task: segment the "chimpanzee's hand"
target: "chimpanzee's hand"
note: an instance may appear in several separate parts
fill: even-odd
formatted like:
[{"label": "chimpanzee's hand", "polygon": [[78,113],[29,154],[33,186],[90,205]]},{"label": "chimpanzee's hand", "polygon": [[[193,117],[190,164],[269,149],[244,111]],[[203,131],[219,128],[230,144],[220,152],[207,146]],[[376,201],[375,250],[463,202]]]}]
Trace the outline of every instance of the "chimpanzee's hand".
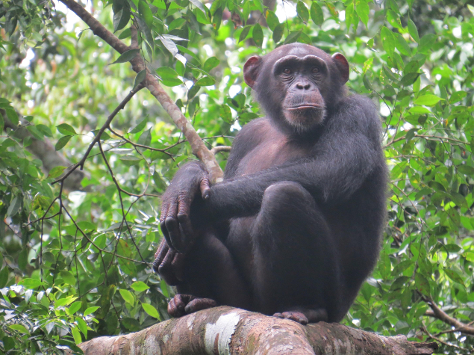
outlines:
[{"label": "chimpanzee's hand", "polygon": [[195,238],[195,233],[191,219],[191,205],[195,202],[201,202],[209,197],[210,189],[208,175],[200,163],[192,162],[182,167],[176,174],[163,196],[160,220],[160,226],[169,247],[175,251],[183,253],[187,251],[193,243]]},{"label": "chimpanzee's hand", "polygon": [[181,253],[178,253],[170,248],[165,240],[163,239],[160,244],[155,255],[155,260],[153,266],[154,271],[158,273],[170,286],[175,286],[179,284],[183,280],[184,268],[184,261],[185,255]]}]

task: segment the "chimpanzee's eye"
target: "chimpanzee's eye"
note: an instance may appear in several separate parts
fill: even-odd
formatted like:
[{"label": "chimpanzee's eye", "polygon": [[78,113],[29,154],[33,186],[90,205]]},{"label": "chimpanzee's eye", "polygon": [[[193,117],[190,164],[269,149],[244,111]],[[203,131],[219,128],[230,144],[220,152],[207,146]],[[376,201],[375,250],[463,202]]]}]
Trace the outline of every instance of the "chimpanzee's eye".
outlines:
[{"label": "chimpanzee's eye", "polygon": [[292,71],[290,70],[292,69],[286,68],[282,71],[286,74],[291,74]]},{"label": "chimpanzee's eye", "polygon": [[316,67],[315,66],[312,70],[313,73],[319,73],[320,71],[320,69]]}]

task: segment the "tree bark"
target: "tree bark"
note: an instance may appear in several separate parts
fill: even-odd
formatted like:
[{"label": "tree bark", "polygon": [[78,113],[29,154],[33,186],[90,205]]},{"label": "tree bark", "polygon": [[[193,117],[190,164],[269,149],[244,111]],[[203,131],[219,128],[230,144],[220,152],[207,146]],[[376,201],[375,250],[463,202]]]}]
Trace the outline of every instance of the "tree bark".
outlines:
[{"label": "tree bark", "polygon": [[114,354],[128,355],[135,354],[184,354],[188,355],[197,354],[242,354],[249,355],[256,354],[277,355],[286,354],[307,355],[314,354],[323,355],[359,355],[363,354],[396,355],[432,354],[438,347],[436,343],[426,343],[410,342],[402,335],[387,337],[337,324],[321,322],[304,326],[293,321],[268,316],[226,306],[223,306],[202,311],[180,318],[162,322],[136,333],[111,337],[101,337],[85,342],[80,345],[85,354],[105,355]]}]

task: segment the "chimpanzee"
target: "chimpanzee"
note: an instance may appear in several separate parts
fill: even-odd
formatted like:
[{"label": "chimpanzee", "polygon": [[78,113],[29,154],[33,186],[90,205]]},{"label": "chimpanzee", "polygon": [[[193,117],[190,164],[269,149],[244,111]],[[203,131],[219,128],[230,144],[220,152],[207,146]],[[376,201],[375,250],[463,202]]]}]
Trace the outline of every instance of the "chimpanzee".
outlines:
[{"label": "chimpanzee", "polygon": [[338,322],[344,317],[364,280],[373,268],[378,256],[386,211],[386,167],[381,145],[381,126],[376,107],[367,97],[346,94],[345,84],[349,76],[349,65],[344,55],[337,53],[332,56],[317,48],[306,44],[294,43],[281,46],[263,57],[253,56],[244,64],[244,80],[253,90],[266,115],[245,125],[236,137],[228,161],[223,182],[211,185],[203,165],[197,162],[188,163],[179,169],[162,198],[161,227],[165,238],[155,255],[154,269],[171,285],[176,285],[178,293],[168,304],[169,315],[177,317],[217,305],[230,305],[304,323],[321,321]]}]

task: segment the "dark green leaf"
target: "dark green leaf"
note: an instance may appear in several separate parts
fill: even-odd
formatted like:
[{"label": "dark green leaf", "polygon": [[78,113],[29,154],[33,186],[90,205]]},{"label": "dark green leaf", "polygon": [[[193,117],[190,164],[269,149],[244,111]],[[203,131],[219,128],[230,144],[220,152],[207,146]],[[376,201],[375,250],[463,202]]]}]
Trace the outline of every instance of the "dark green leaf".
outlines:
[{"label": "dark green leaf", "polygon": [[263,42],[263,31],[261,26],[258,23],[254,25],[254,26],[252,34],[252,37],[255,43],[260,48]]},{"label": "dark green leaf", "polygon": [[146,69],[140,71],[135,78],[133,89],[134,91],[140,83],[145,79],[146,75]]},{"label": "dark green leaf", "polygon": [[239,42],[240,42],[246,39],[248,35],[251,28],[251,26],[245,26],[240,34],[239,38]]},{"label": "dark green leaf", "polygon": [[284,30],[284,24],[280,24],[276,26],[273,32],[273,40],[276,44],[277,43],[281,40]]},{"label": "dark green leaf", "polygon": [[140,0],[138,6],[139,12],[145,22],[149,29],[153,27],[153,15],[150,9],[150,6],[144,0]]},{"label": "dark green leaf", "polygon": [[144,129],[147,123],[147,117],[142,117],[144,118],[139,119],[136,124],[131,127],[128,132],[129,133],[133,133],[131,134],[137,133]]},{"label": "dark green leaf", "polygon": [[58,140],[55,146],[55,150],[58,151],[62,149],[69,141],[72,137],[71,135],[68,135],[64,136]]},{"label": "dark green leaf", "polygon": [[132,49],[125,52],[121,55],[120,54],[119,58],[114,62],[110,64],[123,63],[130,61],[141,51],[139,49]]},{"label": "dark green leaf", "polygon": [[290,32],[286,39],[285,38],[284,44],[287,44],[292,43],[297,41],[299,36],[301,32],[302,31],[293,31],[295,32]]}]

